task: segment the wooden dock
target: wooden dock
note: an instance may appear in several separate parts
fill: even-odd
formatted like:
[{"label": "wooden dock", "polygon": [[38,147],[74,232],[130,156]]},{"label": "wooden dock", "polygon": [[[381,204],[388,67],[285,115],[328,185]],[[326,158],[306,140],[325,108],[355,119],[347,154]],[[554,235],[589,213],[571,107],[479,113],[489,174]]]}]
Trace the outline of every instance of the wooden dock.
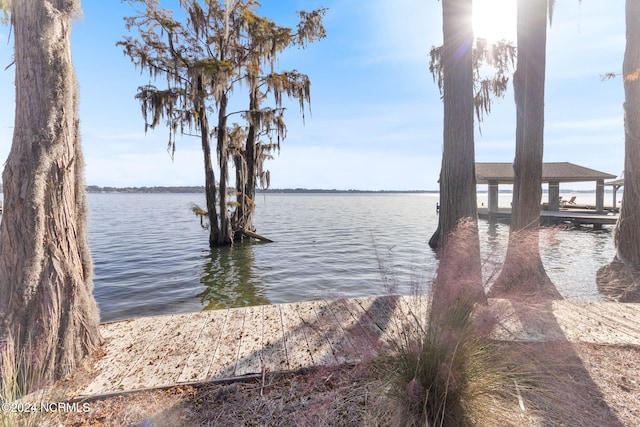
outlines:
[{"label": "wooden dock", "polygon": [[[423,319],[428,309],[427,297],[387,297],[330,300],[207,311],[192,313],[139,318],[100,325],[105,342],[104,354],[92,362],[84,372],[61,382],[53,389],[56,399],[73,399],[198,382],[264,375],[270,372],[295,370],[322,365],[334,365],[362,360],[406,328],[413,315]],[[640,345],[640,304],[554,301],[535,307],[519,307],[506,300],[490,300],[490,305],[500,316],[500,323],[493,333],[494,338],[504,340],[536,341],[562,340],[603,344]],[[535,314],[522,321],[522,311]]]},{"label": "wooden dock", "polygon": [[[592,225],[596,228],[600,228],[604,225],[616,225],[618,214],[597,213],[593,210],[585,209],[563,209],[559,211],[550,211],[542,210],[540,213],[540,220],[543,225],[572,224],[570,225]],[[509,222],[511,218],[511,209],[507,208],[501,208],[496,212],[489,212],[487,208],[478,207],[478,217],[485,219],[503,221]]]}]

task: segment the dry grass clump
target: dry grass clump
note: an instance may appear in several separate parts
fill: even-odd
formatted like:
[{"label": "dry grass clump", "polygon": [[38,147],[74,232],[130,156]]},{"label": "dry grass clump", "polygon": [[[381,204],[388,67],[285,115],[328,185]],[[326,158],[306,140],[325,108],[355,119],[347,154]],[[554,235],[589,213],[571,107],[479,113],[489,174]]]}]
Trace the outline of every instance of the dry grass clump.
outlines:
[{"label": "dry grass clump", "polygon": [[396,407],[394,425],[458,426],[471,425],[485,425],[501,413],[511,409],[520,397],[518,383],[522,386],[531,379],[508,358],[498,342],[490,340],[488,336],[497,321],[484,305],[487,300],[483,291],[477,228],[473,222],[462,220],[440,252],[440,263],[426,310],[411,310],[396,334],[390,338],[389,352],[379,360],[381,381],[387,382],[387,391]]},{"label": "dry grass clump", "polygon": [[517,409],[520,388],[530,385],[531,377],[508,358],[508,354],[499,342],[489,340],[478,327],[477,319],[474,315],[474,303],[468,299],[460,298],[457,303],[442,313],[435,312],[432,306],[425,320],[414,316],[404,328],[398,338],[391,341],[389,354],[377,362],[382,382],[386,382],[388,394],[395,406],[393,425],[459,426],[470,425],[486,425],[487,421]]},{"label": "dry grass clump", "polygon": [[39,372],[27,369],[23,361],[24,350],[16,352],[18,357],[11,357],[15,353],[6,349],[0,357],[1,361],[0,372],[0,410],[0,427],[19,427],[40,426],[41,417],[39,393],[33,393],[28,403],[21,400],[31,390],[37,390],[40,386],[44,377],[43,370]]}]

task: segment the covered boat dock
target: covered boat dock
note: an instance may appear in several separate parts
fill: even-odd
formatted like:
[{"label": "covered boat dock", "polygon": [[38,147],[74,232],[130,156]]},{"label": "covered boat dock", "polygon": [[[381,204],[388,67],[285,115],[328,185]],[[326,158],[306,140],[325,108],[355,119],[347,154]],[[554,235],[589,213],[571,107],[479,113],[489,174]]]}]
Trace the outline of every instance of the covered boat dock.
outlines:
[{"label": "covered boat dock", "polygon": [[[543,163],[542,174],[542,183],[548,184],[548,203],[547,210],[553,212],[560,212],[560,184],[574,182],[596,182],[596,200],[595,213],[604,214],[604,196],[605,180],[616,179],[615,175],[602,172],[582,166],[567,162],[550,162]],[[477,184],[488,184],[488,214],[499,213],[498,198],[500,184],[514,184],[514,178],[513,163],[475,163]]]},{"label": "covered boat dock", "polygon": [[[555,162],[553,163],[543,163],[542,182],[548,184],[548,203],[541,205],[541,223],[552,224],[558,224],[567,223],[576,226],[591,224],[598,230],[603,225],[611,225],[616,223],[618,215],[609,215],[610,211],[616,213],[615,196],[612,209],[605,209],[604,200],[604,191],[605,185],[613,185],[609,182],[605,184],[605,180],[616,178],[617,176],[567,162]],[[514,184],[514,173],[512,163],[476,163],[476,176],[478,184],[488,184],[488,208],[479,208],[478,213],[480,217],[496,220],[511,220],[511,208],[500,208],[498,203],[499,189],[499,184]],[[561,203],[560,192],[560,184],[571,182],[596,182],[596,206],[585,206],[577,205],[571,201]]]}]

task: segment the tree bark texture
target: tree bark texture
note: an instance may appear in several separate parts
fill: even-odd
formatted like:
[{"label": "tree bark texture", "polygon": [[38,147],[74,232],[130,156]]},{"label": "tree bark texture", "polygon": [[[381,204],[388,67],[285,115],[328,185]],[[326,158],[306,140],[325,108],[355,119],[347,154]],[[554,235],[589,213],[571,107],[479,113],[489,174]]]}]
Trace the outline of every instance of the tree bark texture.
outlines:
[{"label": "tree bark texture", "polygon": [[[245,196],[249,198],[252,202],[255,202],[257,179],[257,155],[260,154],[256,151],[258,140],[256,125],[250,122],[246,143],[246,152],[245,156],[247,168],[246,181],[244,189]],[[243,209],[243,217],[244,221],[243,228],[250,230],[254,230],[253,221],[253,214],[255,210],[255,203],[249,204],[245,197],[242,203]],[[252,92],[250,102],[250,112],[257,112],[260,106],[258,100],[260,96],[258,88],[258,81],[252,82]]]},{"label": "tree bark texture", "polygon": [[205,107],[201,106],[199,112],[200,121],[201,141],[204,159],[205,179],[205,192],[207,207],[207,213],[209,221],[209,247],[215,246],[219,235],[218,217],[216,203],[216,196],[215,177],[211,155],[210,132]]},{"label": "tree bark texture", "polygon": [[545,273],[539,251],[539,231],[542,190],[542,172],[544,137],[544,99],[546,55],[547,0],[519,0],[517,16],[517,67],[514,78],[514,89],[516,108],[516,148],[514,164],[514,182],[511,221],[508,248],[503,268],[491,291],[491,295],[515,294],[533,296],[548,296],[554,298],[561,297]]},{"label": "tree bark texture", "polygon": [[101,343],[97,305],[92,295],[92,263],[87,241],[86,216],[87,209],[83,173],[84,164],[80,144],[78,112],[78,90],[71,58],[70,35],[72,17],[80,12],[80,2],[76,0],[22,0],[13,2],[12,18],[14,23],[16,103],[13,143],[3,173],[4,208],[0,232],[0,357],[17,360],[33,375],[41,375],[44,382],[58,379],[68,374]]},{"label": "tree bark texture", "polygon": [[[238,204],[236,208],[233,228],[235,233],[236,230],[245,230],[254,231],[253,220],[253,216],[255,209],[255,200],[257,176],[257,156],[258,132],[256,124],[256,118],[250,120],[245,144],[244,157],[235,161],[236,173],[237,196],[236,200]],[[257,75],[251,78],[249,85],[251,89],[249,108],[249,115],[255,116],[260,114],[258,99],[260,95],[258,88]],[[233,237],[237,240],[247,235],[242,233],[236,233]]]},{"label": "tree bark texture", "polygon": [[640,270],[640,127],[640,2],[633,0],[626,0],[626,48],[624,57],[623,68],[625,99],[624,109],[625,113],[625,134],[624,199],[616,229],[616,238],[617,256],[619,260]]},{"label": "tree bark texture", "polygon": [[227,205],[228,183],[229,169],[228,165],[229,155],[228,157],[227,124],[227,109],[228,99],[226,94],[222,94],[219,107],[217,135],[217,149],[220,172],[219,191],[219,211],[220,224],[219,233],[216,240],[215,246],[231,245],[233,236],[229,211]]},{"label": "tree bark texture", "polygon": [[[461,259],[441,260],[436,282],[447,282],[460,281],[466,283],[467,291],[484,300],[482,283],[479,240],[477,229],[477,209],[474,140],[474,120],[472,56],[473,32],[471,24],[472,8],[472,0],[443,0],[443,92],[444,114],[443,151],[440,179],[440,207],[438,228],[429,242],[432,247],[441,249],[441,255],[461,255]],[[446,250],[450,236],[463,221],[467,230],[464,254]],[[454,264],[455,268],[444,268]]]},{"label": "tree bark texture", "polygon": [[625,9],[626,17],[626,46],[623,64],[623,72],[625,95],[625,150],[624,173],[624,199],[614,234],[614,241],[616,248],[616,255],[614,260],[600,269],[597,275],[598,290],[612,299],[623,302],[640,302],[640,134],[640,3],[636,0],[627,0]]}]

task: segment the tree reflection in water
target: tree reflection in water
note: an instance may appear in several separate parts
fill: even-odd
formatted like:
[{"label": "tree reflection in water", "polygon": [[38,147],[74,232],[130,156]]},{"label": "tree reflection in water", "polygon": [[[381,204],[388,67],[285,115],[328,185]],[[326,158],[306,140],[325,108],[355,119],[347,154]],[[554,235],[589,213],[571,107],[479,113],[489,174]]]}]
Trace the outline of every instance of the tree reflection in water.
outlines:
[{"label": "tree reflection in water", "polygon": [[204,310],[240,307],[247,306],[269,304],[269,300],[265,297],[265,291],[259,276],[254,273],[254,264],[253,247],[255,243],[246,242],[237,243],[230,247],[222,247],[212,248],[204,254],[205,260],[200,280],[205,289],[199,295]]}]

